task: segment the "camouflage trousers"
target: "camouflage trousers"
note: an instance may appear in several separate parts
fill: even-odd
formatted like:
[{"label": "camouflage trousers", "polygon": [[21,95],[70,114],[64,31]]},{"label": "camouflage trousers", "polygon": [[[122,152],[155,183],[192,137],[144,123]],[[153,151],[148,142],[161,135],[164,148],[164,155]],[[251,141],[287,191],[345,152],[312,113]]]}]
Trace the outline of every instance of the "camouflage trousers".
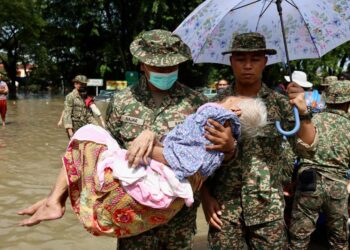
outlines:
[{"label": "camouflage trousers", "polygon": [[223,224],[221,232],[211,227],[209,230],[208,237],[209,249],[218,250],[224,249],[228,249],[232,250],[235,249],[240,250],[249,248],[247,249],[268,250],[283,250],[287,248],[287,242],[286,229],[285,224],[283,219],[265,223],[252,226],[245,226],[242,220],[237,223],[233,223],[229,221],[222,220]]},{"label": "camouflage trousers", "polygon": [[118,239],[117,250],[164,250],[189,250],[193,248],[194,238],[196,231],[196,215],[199,204],[198,194],[196,194],[195,203],[189,208],[185,207],[177,214],[167,224],[160,226],[148,231],[138,235],[131,237]]},{"label": "camouflage trousers", "polygon": [[347,225],[348,215],[348,195],[345,182],[343,183],[329,179],[319,174],[316,174],[316,191],[303,191],[297,190],[293,206],[290,230],[290,237],[291,241],[290,245],[290,249],[308,249],[311,233],[315,230],[317,220],[321,211],[326,215],[326,225],[328,233],[328,239],[331,249],[348,249],[348,229]]}]

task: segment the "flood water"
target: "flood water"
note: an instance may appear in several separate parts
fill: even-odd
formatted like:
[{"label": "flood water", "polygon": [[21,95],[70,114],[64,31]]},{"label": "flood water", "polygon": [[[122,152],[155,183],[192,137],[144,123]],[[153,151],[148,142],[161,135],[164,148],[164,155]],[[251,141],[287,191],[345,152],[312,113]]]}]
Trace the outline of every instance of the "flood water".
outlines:
[{"label": "flood water", "polygon": [[97,237],[91,235],[84,229],[71,209],[69,200],[66,205],[66,213],[62,219],[48,222],[43,222],[33,227],[21,227],[17,224],[24,218],[15,213],[20,210],[45,197],[49,192],[61,167],[61,159],[68,141],[64,128],[57,128],[57,123],[63,108],[63,97],[50,99],[27,99],[19,100],[14,103],[8,100],[7,124],[5,128],[0,126],[0,210],[1,214],[0,233],[0,249],[32,250],[43,249],[82,249],[87,250],[94,249],[105,250],[116,249],[116,239]]}]

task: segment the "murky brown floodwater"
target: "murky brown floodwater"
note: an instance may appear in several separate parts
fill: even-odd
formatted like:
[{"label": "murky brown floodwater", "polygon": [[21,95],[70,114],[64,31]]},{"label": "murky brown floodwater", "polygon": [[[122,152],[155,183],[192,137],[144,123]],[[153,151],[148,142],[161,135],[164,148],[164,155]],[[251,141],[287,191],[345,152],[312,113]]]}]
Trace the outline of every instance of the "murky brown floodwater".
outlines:
[{"label": "murky brown floodwater", "polygon": [[87,233],[71,210],[70,201],[66,203],[67,209],[65,216],[60,220],[45,222],[33,227],[19,227],[18,223],[24,217],[16,215],[17,211],[26,207],[48,194],[61,166],[61,159],[68,141],[64,129],[55,127],[63,108],[63,97],[54,99],[40,99],[18,100],[15,104],[8,102],[7,126],[3,129],[0,125],[0,210],[1,214],[0,233],[0,249],[23,250],[51,249],[64,250],[68,249],[87,250],[93,249],[106,250],[115,249],[116,239],[96,237]]}]

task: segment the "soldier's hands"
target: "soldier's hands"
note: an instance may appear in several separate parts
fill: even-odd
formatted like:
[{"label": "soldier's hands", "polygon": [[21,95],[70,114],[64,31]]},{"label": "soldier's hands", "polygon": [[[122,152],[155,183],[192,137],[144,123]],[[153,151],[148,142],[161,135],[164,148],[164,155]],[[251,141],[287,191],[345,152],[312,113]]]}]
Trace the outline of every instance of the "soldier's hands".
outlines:
[{"label": "soldier's hands", "polygon": [[221,227],[223,224],[221,220],[220,221],[221,209],[225,209],[224,208],[223,204],[221,207],[215,198],[211,196],[209,192],[205,186],[202,186],[201,191],[201,198],[203,211],[205,215],[206,220],[210,226],[211,226],[221,231]]},{"label": "soldier's hands", "polygon": [[62,127],[63,123],[62,119],[61,121],[60,119],[57,124],[57,127],[60,128]]},{"label": "soldier's hands", "polygon": [[225,123],[224,126],[217,122],[211,119],[208,119],[208,123],[213,126],[211,127],[207,125],[205,127],[206,132],[205,136],[209,141],[213,143],[212,145],[207,145],[206,148],[208,150],[215,150],[230,154],[231,153],[235,151],[236,141],[233,137],[232,134],[230,123],[228,122]]},{"label": "soldier's hands", "polygon": [[302,115],[307,113],[307,107],[305,99],[305,93],[304,89],[297,84],[293,82],[291,82],[287,87],[287,92],[290,100],[290,104],[295,105],[297,108],[300,114]]},{"label": "soldier's hands", "polygon": [[155,142],[156,138],[155,134],[151,131],[149,130],[145,130],[137,137],[132,141],[126,155],[127,161],[128,159],[129,166],[134,167],[138,166],[143,160],[143,163],[147,165],[149,164],[148,159],[152,151],[153,146]]}]

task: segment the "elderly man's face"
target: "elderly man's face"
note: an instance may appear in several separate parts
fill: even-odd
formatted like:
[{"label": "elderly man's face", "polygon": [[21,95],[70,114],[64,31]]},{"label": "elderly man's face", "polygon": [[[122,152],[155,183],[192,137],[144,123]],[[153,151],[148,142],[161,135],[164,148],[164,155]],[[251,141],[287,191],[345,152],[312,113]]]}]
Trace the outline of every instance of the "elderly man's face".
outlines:
[{"label": "elderly man's face", "polygon": [[231,61],[231,66],[237,83],[245,85],[253,85],[261,82],[261,76],[267,62],[267,58],[264,53],[260,52],[237,52],[233,53],[230,59]]},{"label": "elderly man's face", "polygon": [[217,89],[225,89],[229,87],[229,83],[225,80],[220,80],[217,84]]}]

